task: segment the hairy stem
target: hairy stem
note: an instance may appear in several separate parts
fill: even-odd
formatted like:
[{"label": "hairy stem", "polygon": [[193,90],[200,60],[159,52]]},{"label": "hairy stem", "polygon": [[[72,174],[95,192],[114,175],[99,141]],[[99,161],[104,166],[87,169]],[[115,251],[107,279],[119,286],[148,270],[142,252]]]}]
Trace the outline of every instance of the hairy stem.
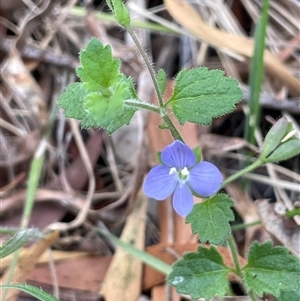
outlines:
[{"label": "hairy stem", "polygon": [[155,91],[157,95],[160,107],[163,107],[164,105],[161,93],[160,93],[156,77],[153,70],[151,66],[151,64],[146,54],[133,31],[130,27],[130,29],[127,28],[128,32],[136,45],[144,61],[149,72],[154,85]]},{"label": "hairy stem", "polygon": [[125,100],[124,103],[129,106],[132,107],[136,107],[141,109],[145,109],[156,113],[160,114],[161,111],[159,107],[153,104],[145,102],[139,101],[129,100]]},{"label": "hairy stem", "polygon": [[231,252],[232,257],[235,269],[238,275],[242,278],[242,274],[240,265],[239,261],[237,248],[232,234],[229,237],[228,235],[227,241],[229,248]]},{"label": "hairy stem", "polygon": [[184,142],[184,141],[177,129],[174,125],[172,121],[169,117],[170,116],[166,115],[162,117],[164,118],[163,119],[171,133],[174,138],[175,139],[179,140],[183,142]]},{"label": "hairy stem", "polygon": [[[227,243],[229,247],[233,261],[236,274],[243,280],[243,277],[241,267],[240,265],[238,251],[232,234],[229,235],[227,239]],[[257,299],[253,291],[251,289],[248,293],[249,296],[252,301],[257,301]]]},{"label": "hairy stem", "polygon": [[257,299],[253,291],[252,290],[248,292],[249,298],[250,296],[251,301],[257,301]]},{"label": "hairy stem", "polygon": [[[128,32],[136,45],[144,61],[149,72],[154,85],[154,87],[159,103],[160,108],[158,112],[155,108],[155,111],[155,112],[160,114],[171,133],[174,139],[175,139],[179,140],[183,142],[183,139],[177,129],[174,125],[172,121],[169,117],[165,108],[164,105],[161,93],[160,93],[156,77],[153,70],[151,66],[151,64],[146,54],[143,49],[136,36],[131,28],[127,28]],[[149,109],[153,112],[154,110],[149,107],[145,109]]]}]

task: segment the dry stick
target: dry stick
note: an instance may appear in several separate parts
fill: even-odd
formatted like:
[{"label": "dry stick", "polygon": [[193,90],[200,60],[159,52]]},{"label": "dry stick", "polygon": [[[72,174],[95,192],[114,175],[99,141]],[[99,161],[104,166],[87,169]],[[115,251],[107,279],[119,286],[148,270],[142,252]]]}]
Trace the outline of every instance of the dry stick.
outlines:
[{"label": "dry stick", "polygon": [[68,2],[60,12],[57,18],[53,24],[52,22],[50,29],[48,33],[41,42],[41,47],[44,48],[48,45],[53,38],[57,31],[61,28],[63,28],[62,25],[62,24],[64,21],[68,16],[70,9],[76,4],[77,0],[69,0]]},{"label": "dry stick", "polygon": [[[282,180],[278,178],[274,169],[274,165],[270,165],[272,166],[272,175],[268,176],[264,176],[259,174],[252,173],[248,173],[243,175],[244,178],[252,180],[256,182],[258,182],[272,186],[275,189],[281,189],[279,190],[285,189],[296,192],[299,192],[299,184],[297,183],[293,183],[289,181]],[[281,197],[277,197],[278,200]],[[292,206],[292,208],[290,210],[294,208]]]},{"label": "dry stick", "polygon": [[69,121],[78,149],[86,168],[89,178],[89,186],[87,195],[86,200],[83,205],[75,219],[69,223],[62,223],[58,222],[51,225],[47,228],[54,230],[66,231],[77,227],[84,223],[88,214],[91,204],[93,196],[95,189],[95,180],[94,176],[93,169],[90,159],[79,130],[77,122],[73,119],[70,119]]},{"label": "dry stick", "polygon": [[52,280],[53,290],[53,294],[58,300],[59,298],[59,284],[58,282],[56,270],[52,255],[52,251],[49,247],[46,251],[48,256],[48,260],[47,260],[50,272],[51,280]]},{"label": "dry stick", "polygon": [[[86,201],[84,197],[78,196],[73,196],[68,193],[69,192],[46,189],[39,188],[35,195],[35,203],[42,203],[51,201],[52,203],[57,204],[66,209],[74,213],[79,212],[84,205]],[[104,192],[93,195],[93,200],[101,200],[109,198],[117,199],[115,201],[103,208],[95,210],[89,210],[88,215],[94,218],[100,218],[105,219],[113,222],[115,217],[108,218],[105,210],[111,210],[117,206],[119,206],[126,201],[132,191],[132,187],[130,185],[122,194],[115,192]],[[22,206],[26,194],[26,190],[22,190],[0,201],[0,206],[2,210],[0,212],[0,217],[5,215],[5,214],[13,209],[16,209]]]},{"label": "dry stick", "polygon": [[119,174],[115,158],[113,150],[109,136],[105,141],[107,153],[107,158],[110,168],[111,173],[115,184],[118,192],[121,193],[124,191],[124,188],[121,180]]}]

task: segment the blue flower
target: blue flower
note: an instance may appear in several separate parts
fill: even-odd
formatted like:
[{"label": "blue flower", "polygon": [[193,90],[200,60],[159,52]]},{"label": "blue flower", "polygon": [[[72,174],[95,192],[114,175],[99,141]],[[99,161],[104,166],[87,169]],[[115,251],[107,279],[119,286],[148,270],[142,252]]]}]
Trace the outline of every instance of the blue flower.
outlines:
[{"label": "blue flower", "polygon": [[214,194],[220,189],[223,178],[222,174],[216,166],[211,163],[205,161],[197,162],[194,152],[185,144],[178,140],[176,140],[164,149],[161,154],[161,158],[162,164],[151,169],[144,182],[144,191],[147,196],[157,200],[164,200],[173,193],[173,206],[175,210],[179,215],[184,217],[190,213],[193,207],[193,192],[203,197],[208,197]]}]

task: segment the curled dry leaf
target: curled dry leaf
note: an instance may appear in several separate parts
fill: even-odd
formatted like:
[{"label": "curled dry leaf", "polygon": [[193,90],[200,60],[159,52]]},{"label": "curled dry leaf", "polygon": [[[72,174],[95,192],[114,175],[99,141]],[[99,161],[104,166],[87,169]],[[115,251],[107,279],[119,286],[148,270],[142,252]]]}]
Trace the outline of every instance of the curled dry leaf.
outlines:
[{"label": "curled dry leaf", "polygon": [[41,126],[45,126],[48,119],[47,117],[48,115],[47,107],[46,103],[43,98],[43,94],[40,88],[33,77],[28,70],[24,64],[18,52],[13,50],[5,61],[2,66],[2,78],[7,85],[14,94],[17,100],[21,102],[20,105],[21,108],[26,108],[33,116],[37,123],[36,127]]},{"label": "curled dry leaf", "polygon": [[263,224],[268,232],[271,234],[286,247],[295,255],[300,256],[300,227],[295,223],[293,219],[289,219],[284,216],[278,212],[276,212],[274,208],[276,203],[269,203],[267,199],[256,200],[255,204]]}]

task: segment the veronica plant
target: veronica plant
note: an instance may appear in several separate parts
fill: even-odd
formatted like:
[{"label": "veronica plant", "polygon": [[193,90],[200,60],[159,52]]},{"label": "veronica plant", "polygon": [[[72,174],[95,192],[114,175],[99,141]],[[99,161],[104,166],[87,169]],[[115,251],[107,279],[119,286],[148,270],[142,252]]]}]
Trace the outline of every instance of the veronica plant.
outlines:
[{"label": "veronica plant", "polygon": [[[250,246],[247,266],[240,267],[237,249],[231,232],[230,223],[234,218],[232,210],[234,202],[228,195],[218,192],[229,183],[247,173],[264,164],[288,159],[300,153],[300,140],[291,133],[291,124],[284,119],[275,124],[266,137],[261,154],[255,162],[224,180],[218,168],[209,162],[201,161],[202,156],[199,149],[191,150],[185,143],[170,117],[172,113],[182,126],[186,121],[209,126],[212,119],[233,111],[243,95],[236,80],[225,76],[222,70],[209,70],[203,67],[180,71],[175,80],[174,91],[170,98],[164,102],[162,97],[166,86],[166,73],[160,69],[156,75],[132,28],[128,10],[121,0],[111,0],[106,2],[112,11],[118,23],[130,34],[143,58],[152,78],[159,105],[150,104],[138,98],[132,79],[125,76],[120,70],[120,61],[112,56],[110,45],[104,46],[98,39],[92,38],[80,53],[81,66],[77,68],[77,74],[81,81],[69,85],[58,101],[59,106],[65,110],[65,116],[80,120],[83,128],[104,128],[110,134],[122,126],[130,123],[131,119],[137,110],[144,109],[160,114],[163,124],[162,128],[169,129],[174,138],[174,142],[159,153],[159,165],[150,170],[144,183],[144,191],[146,195],[157,200],[163,200],[173,194],[173,203],[175,211],[181,216],[186,216],[186,222],[191,224],[192,232],[198,234],[201,241],[216,245],[222,244],[226,241],[234,262],[234,267],[225,266],[221,255],[213,245],[208,249],[201,246],[196,252],[186,253],[183,258],[174,264],[171,272],[166,280],[181,293],[190,295],[193,299],[204,298],[208,300],[217,295],[222,298],[227,293],[229,285],[228,276],[231,272],[239,277],[251,299],[255,300],[264,293],[272,294],[277,297],[294,295],[299,282],[300,262],[283,247],[275,247],[269,242],[259,245],[256,241]],[[203,202],[193,205],[193,196],[203,197]]]}]

